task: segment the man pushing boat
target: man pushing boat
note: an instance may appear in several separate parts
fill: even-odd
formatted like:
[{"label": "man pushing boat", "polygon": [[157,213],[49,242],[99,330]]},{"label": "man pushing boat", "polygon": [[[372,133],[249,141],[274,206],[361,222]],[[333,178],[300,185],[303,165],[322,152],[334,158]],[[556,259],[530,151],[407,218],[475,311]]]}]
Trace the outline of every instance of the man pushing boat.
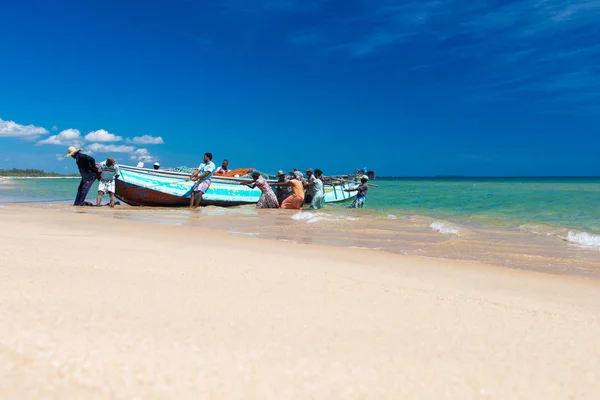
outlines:
[{"label": "man pushing boat", "polygon": [[98,165],[98,169],[100,173],[98,189],[97,206],[100,206],[103,195],[109,194],[110,198],[110,202],[109,204],[111,208],[115,206],[115,180],[120,174],[119,167],[114,157],[109,157]]},{"label": "man pushing boat", "polygon": [[188,181],[193,180],[197,182],[193,187],[190,194],[190,208],[197,208],[200,204],[203,196],[209,188],[211,184],[211,179],[215,169],[215,165],[212,161],[212,153],[205,153],[203,161],[195,171],[185,180]]},{"label": "man pushing boat", "polygon": [[95,180],[100,178],[100,174],[96,166],[95,159],[88,155],[82,153],[81,150],[72,146],[68,148],[68,152],[65,158],[71,157],[75,160],[81,176],[81,180],[77,192],[77,193],[73,206],[92,205],[89,203],[85,202],[86,197]]}]

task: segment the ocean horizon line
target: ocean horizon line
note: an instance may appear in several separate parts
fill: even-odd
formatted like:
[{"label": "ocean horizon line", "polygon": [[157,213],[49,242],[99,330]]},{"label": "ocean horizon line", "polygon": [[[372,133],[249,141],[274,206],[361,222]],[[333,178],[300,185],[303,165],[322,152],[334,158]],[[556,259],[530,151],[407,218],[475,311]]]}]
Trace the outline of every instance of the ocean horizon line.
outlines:
[{"label": "ocean horizon line", "polygon": [[520,176],[516,175],[506,176],[488,176],[454,175],[432,175],[430,176],[377,176],[376,180],[391,179],[424,179],[482,179],[533,179],[541,180],[564,179],[600,179],[600,176],[550,176],[552,175],[544,176],[534,176],[528,175]]}]

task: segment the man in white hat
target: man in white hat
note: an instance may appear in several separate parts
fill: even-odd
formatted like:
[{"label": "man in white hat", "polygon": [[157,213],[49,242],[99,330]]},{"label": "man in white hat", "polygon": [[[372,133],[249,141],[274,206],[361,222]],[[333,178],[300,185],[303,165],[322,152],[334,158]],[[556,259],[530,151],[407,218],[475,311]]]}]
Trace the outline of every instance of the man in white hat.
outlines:
[{"label": "man in white hat", "polygon": [[81,150],[71,146],[68,148],[68,152],[65,158],[71,157],[75,159],[79,171],[82,178],[78,188],[76,198],[73,204],[75,206],[79,206],[84,205],[85,199],[92,185],[99,176],[99,172],[96,166],[95,159],[88,155],[81,153]]},{"label": "man in white hat", "polygon": [[161,167],[160,166],[159,162],[155,162],[154,165],[154,169],[157,170]]}]

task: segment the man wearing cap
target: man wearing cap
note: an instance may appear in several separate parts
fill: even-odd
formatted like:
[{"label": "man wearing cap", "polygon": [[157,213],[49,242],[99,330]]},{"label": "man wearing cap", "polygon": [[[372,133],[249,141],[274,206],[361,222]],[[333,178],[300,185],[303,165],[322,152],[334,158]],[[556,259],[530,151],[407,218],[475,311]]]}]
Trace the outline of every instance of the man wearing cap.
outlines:
[{"label": "man wearing cap", "polygon": [[116,161],[113,157],[108,157],[107,159],[99,164],[100,180],[98,187],[97,206],[100,206],[103,195],[108,193],[110,196],[110,208],[114,207],[115,199],[115,178],[120,175],[120,171]]},{"label": "man wearing cap", "polygon": [[[285,199],[291,195],[292,194],[292,190],[290,186],[277,186],[276,189],[276,196],[279,204],[281,205]],[[289,177],[281,170],[280,169],[277,173],[278,179],[278,183],[284,183],[288,181],[289,181]]]},{"label": "man wearing cap", "polygon": [[363,175],[361,178],[361,184],[353,189],[345,189],[345,192],[350,192],[357,191],[357,197],[349,207],[350,208],[363,208],[366,201],[366,197],[368,190],[368,181],[369,179],[367,175]]},{"label": "man wearing cap", "polygon": [[313,198],[315,194],[315,190],[314,183],[316,179],[311,168],[308,168],[306,171],[307,179],[302,179],[303,186],[306,188],[306,191],[304,199],[304,204],[311,204]]},{"label": "man wearing cap", "polygon": [[291,171],[290,174],[290,179],[285,182],[280,182],[272,183],[272,186],[279,187],[290,187],[292,191],[292,194],[284,200],[280,206],[280,208],[285,209],[301,209],[304,201],[304,194],[302,182],[302,174],[298,171]]},{"label": "man wearing cap", "polygon": [[154,168],[155,170],[159,170],[160,166],[161,165],[157,162],[154,163]]},{"label": "man wearing cap", "polygon": [[71,146],[68,148],[68,152],[65,158],[71,157],[75,159],[82,179],[79,185],[76,198],[73,204],[75,206],[79,206],[84,205],[85,199],[90,189],[97,177],[99,177],[99,172],[96,166],[94,157],[81,153],[81,150]]}]

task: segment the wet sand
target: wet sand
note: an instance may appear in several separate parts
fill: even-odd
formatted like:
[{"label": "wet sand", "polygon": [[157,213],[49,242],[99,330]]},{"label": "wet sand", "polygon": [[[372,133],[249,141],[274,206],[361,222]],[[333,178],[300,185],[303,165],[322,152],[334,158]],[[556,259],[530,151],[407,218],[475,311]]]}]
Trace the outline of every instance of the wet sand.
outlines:
[{"label": "wet sand", "polygon": [[[526,230],[501,226],[458,223],[417,215],[391,215],[371,210],[360,210],[331,205],[320,211],[260,210],[251,205],[236,207],[203,207],[191,213],[187,208],[157,208],[120,206],[108,214],[103,208],[89,207],[76,211],[114,219],[159,223],[221,233],[226,232],[232,235],[307,244],[316,244],[369,249],[397,254],[421,256],[494,265],[509,268],[596,279],[600,280],[600,248],[577,245],[564,239],[569,231],[562,229],[560,237],[556,236],[556,228],[549,227],[539,235]],[[27,206],[45,209],[52,208],[71,213],[75,212],[70,205],[40,203]]]},{"label": "wet sand", "polygon": [[472,398],[595,399],[600,388],[600,284],[596,281],[460,262],[312,244],[286,243],[182,227],[101,217],[97,212],[119,213],[109,208],[89,214],[19,207],[0,207],[0,397],[25,399],[56,398],[325,399]]}]

